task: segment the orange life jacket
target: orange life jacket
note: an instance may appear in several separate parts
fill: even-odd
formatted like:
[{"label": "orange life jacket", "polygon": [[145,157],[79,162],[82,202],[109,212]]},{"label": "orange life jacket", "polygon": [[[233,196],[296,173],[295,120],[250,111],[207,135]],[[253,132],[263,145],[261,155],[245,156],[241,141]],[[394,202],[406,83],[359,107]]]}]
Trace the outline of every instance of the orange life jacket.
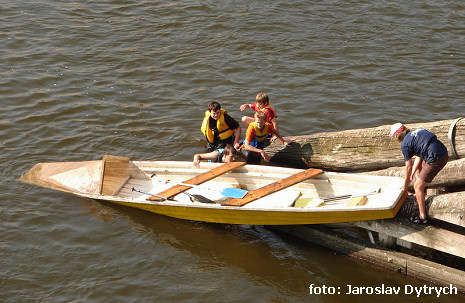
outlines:
[{"label": "orange life jacket", "polygon": [[253,127],[255,132],[255,136],[258,142],[262,142],[267,138],[269,127],[271,124],[267,122],[266,121],[265,126],[262,131],[260,131],[256,122],[252,122],[248,125]]},{"label": "orange life jacket", "polygon": [[[274,114],[274,118],[277,118],[277,114],[275,109],[270,105],[269,105],[265,106],[266,107],[260,109],[260,111],[266,112],[266,109],[270,109],[273,113]],[[272,121],[268,121],[266,122],[270,122]]]}]

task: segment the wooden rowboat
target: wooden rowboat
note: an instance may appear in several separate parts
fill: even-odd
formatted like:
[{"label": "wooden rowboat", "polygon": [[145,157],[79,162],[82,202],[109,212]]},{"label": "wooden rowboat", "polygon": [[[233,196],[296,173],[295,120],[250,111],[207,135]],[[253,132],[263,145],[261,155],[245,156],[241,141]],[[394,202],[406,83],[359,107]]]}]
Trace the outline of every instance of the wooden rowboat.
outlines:
[{"label": "wooden rowboat", "polygon": [[[193,166],[191,162],[169,161],[133,161],[123,157],[105,156],[103,160],[74,162],[60,162],[38,163],[19,179],[26,182],[88,198],[132,207],[151,212],[181,219],[219,223],[261,225],[286,225],[331,223],[391,218],[395,216],[407,196],[400,188],[404,179],[393,177],[324,172],[316,169],[305,170],[270,166],[249,165],[239,162],[223,164],[201,162],[199,167]],[[229,198],[222,195],[224,188],[242,188],[249,192],[242,198]],[[198,185],[190,188],[189,184]]]}]

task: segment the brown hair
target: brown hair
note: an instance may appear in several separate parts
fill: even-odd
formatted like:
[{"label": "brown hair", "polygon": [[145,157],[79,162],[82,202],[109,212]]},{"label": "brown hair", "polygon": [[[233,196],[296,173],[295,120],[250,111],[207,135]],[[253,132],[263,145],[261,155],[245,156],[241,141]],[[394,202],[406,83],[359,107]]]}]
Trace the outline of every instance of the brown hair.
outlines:
[{"label": "brown hair", "polygon": [[257,111],[259,112],[255,112],[254,117],[257,118],[261,119],[266,120],[266,116],[265,112],[261,111]]},{"label": "brown hair", "polygon": [[215,101],[211,101],[213,102],[210,102],[208,106],[208,110],[211,112],[213,111],[217,111],[221,109],[221,105],[217,102]]},{"label": "brown hair", "polygon": [[410,129],[407,128],[402,131],[398,133],[395,133],[394,136],[398,142],[402,142],[408,132],[410,132]]},{"label": "brown hair", "polygon": [[264,93],[261,93],[257,94],[256,98],[256,102],[265,106],[269,105],[269,97]]},{"label": "brown hair", "polygon": [[224,148],[223,155],[233,155],[237,156],[237,151],[231,144],[227,144]]}]

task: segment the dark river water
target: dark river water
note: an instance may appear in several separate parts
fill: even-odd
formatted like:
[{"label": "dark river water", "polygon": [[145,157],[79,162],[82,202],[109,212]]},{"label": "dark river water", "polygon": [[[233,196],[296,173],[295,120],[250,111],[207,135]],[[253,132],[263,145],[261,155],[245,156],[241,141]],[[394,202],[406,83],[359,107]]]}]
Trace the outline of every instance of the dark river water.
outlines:
[{"label": "dark river water", "polygon": [[[35,163],[49,161],[99,160],[105,154],[128,156],[135,160],[191,160],[193,154],[203,151],[204,140],[200,131],[200,123],[208,102],[216,100],[237,120],[252,111],[240,112],[239,105],[253,101],[257,93],[266,92],[277,111],[280,131],[285,136],[379,126],[396,122],[415,123],[457,118],[465,113],[465,3],[461,1],[375,1],[335,0],[309,1],[186,1],[102,0],[94,1],[0,0],[0,139],[2,159],[0,163],[0,302],[358,302],[368,300],[372,302],[463,302],[463,297],[405,294],[404,286],[422,286],[430,284],[349,259],[324,248],[285,236],[262,227],[219,225],[182,221],[124,208],[115,207],[18,182],[17,178]],[[309,287],[341,287],[343,294],[349,285],[402,287],[400,295],[353,295],[309,294]]]}]

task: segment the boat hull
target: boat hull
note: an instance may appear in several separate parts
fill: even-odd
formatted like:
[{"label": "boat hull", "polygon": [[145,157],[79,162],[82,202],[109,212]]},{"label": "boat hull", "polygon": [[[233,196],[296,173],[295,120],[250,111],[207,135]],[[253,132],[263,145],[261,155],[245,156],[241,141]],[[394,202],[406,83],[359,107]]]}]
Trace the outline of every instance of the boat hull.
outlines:
[{"label": "boat hull", "polygon": [[[22,181],[65,192],[78,196],[134,208],[179,219],[216,223],[259,225],[290,225],[336,223],[391,218],[396,215],[407,195],[400,188],[403,183],[401,178],[325,172],[279,190],[243,206],[227,206],[228,199],[215,194],[215,189],[233,186],[251,191],[269,188],[287,178],[301,174],[302,170],[289,168],[253,165],[232,168],[216,176],[209,176],[207,181],[202,181],[204,189],[189,189],[187,193],[180,191],[168,200],[153,201],[151,195],[169,191],[179,183],[207,175],[221,165],[214,163],[201,163],[200,167],[194,167],[191,162],[171,161],[131,161],[127,158],[117,157],[105,157],[100,161],[62,162],[39,163],[21,177]],[[376,189],[376,194],[369,194],[366,204],[353,206],[348,203],[351,199],[300,207],[299,199],[321,198],[349,193],[360,196],[369,189]],[[189,198],[195,192],[217,203],[200,203]]]},{"label": "boat hull", "polygon": [[[290,210],[286,211],[282,210],[261,210],[245,209],[237,207],[210,208],[204,207],[193,207],[172,205],[150,204],[119,201],[103,200],[99,199],[100,201],[108,203],[117,204],[179,219],[213,223],[234,224],[257,225],[294,225],[317,224],[337,223],[394,218],[402,205],[402,203],[397,203],[395,207],[390,209],[354,210],[327,211],[311,210],[306,211],[296,210]],[[400,200],[406,199],[406,193]]]}]

